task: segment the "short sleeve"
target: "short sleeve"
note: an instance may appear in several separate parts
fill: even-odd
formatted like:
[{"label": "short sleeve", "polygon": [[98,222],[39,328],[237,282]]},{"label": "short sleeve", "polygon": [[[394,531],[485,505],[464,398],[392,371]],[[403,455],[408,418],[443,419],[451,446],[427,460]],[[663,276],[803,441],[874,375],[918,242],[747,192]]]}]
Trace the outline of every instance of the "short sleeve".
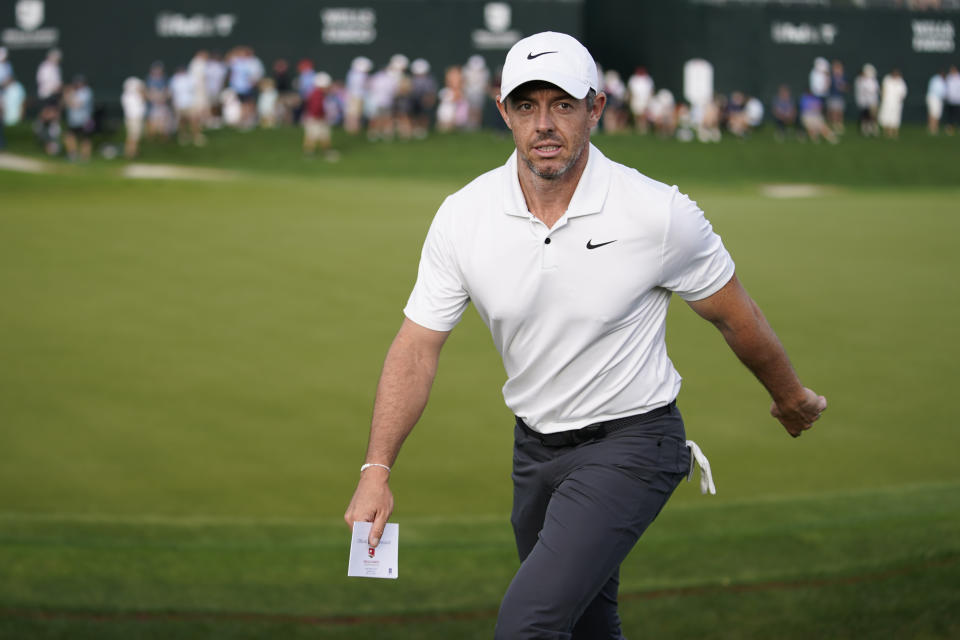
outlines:
[{"label": "short sleeve", "polygon": [[470,300],[462,281],[453,248],[450,210],[446,209],[446,202],[439,210],[430,227],[422,250],[417,280],[403,313],[412,321],[424,327],[437,331],[449,331],[457,325]]},{"label": "short sleeve", "polygon": [[734,276],[735,266],[720,237],[713,230],[712,226],[698,206],[674,187],[664,239],[662,254],[661,286],[676,293],[685,300],[694,301],[708,297],[723,287]]}]

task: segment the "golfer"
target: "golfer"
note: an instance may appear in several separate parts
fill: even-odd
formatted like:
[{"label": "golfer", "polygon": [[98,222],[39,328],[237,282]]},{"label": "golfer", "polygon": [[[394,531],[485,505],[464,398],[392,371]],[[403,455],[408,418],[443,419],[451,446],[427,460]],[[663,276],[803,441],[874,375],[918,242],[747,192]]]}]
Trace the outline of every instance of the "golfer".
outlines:
[{"label": "golfer", "polygon": [[588,139],[605,108],[594,59],[575,38],[547,31],[519,41],[506,55],[498,106],[517,147],[504,165],[481,176],[442,203],[427,235],[413,292],[404,311],[406,317],[388,352],[377,392],[366,462],[344,520],[374,522],[369,542],[376,547],[394,503],[388,483],[391,465],[426,404],[442,346],[471,300],[489,329],[506,368],[505,402],[515,415],[513,524],[521,565],[502,601],[495,638],[514,640],[529,638],[622,638],[616,604],[619,566],[690,468],[691,455],[676,402],[681,380],[665,351],[665,319],[674,292],[719,329],[729,345],[773,397],[771,412],[794,438],[810,428],[826,407],[826,400],[801,384],[774,332],[737,279],[731,257],[697,205],[680,192],[606,158]]}]

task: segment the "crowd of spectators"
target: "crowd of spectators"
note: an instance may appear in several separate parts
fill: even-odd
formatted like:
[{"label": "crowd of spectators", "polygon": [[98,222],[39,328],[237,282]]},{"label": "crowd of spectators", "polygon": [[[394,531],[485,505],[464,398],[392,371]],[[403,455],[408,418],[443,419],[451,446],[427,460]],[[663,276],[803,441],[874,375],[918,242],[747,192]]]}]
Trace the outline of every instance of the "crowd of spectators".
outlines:
[{"label": "crowd of spectators", "polygon": [[[479,129],[484,123],[485,108],[498,93],[499,79],[479,54],[435,74],[429,61],[396,54],[380,69],[366,56],[355,57],[341,80],[304,58],[294,63],[278,58],[268,68],[250,46],[237,46],[224,55],[203,50],[171,68],[161,61],[154,62],[142,77],[133,75],[124,82],[121,100],[125,135],[124,154],[131,159],[139,154],[143,141],[174,141],[182,145],[205,146],[210,129],[298,126],[303,128],[302,153],[336,160],[330,131],[337,129],[375,141],[422,139],[431,131],[446,132]],[[687,62],[692,78],[706,79],[696,91],[686,86],[682,97],[657,84],[647,69],[640,65],[626,80],[616,69],[601,70],[603,90],[609,98],[600,127],[610,134],[629,131],[685,141],[717,142],[725,135],[746,139],[766,122],[773,122],[776,140],[840,141],[846,122],[855,116],[860,135],[897,138],[908,88],[898,68],[891,69],[880,79],[874,65],[865,64],[851,81],[841,60],[815,59],[808,76],[802,79],[803,90],[795,96],[784,82],[767,101],[739,90],[723,93],[713,91],[713,67],[703,59]],[[49,155],[65,154],[70,160],[85,161],[91,157],[91,137],[98,125],[93,92],[82,75],[63,83],[60,51],[51,50],[37,69],[34,132],[39,143]],[[960,73],[955,66],[935,73],[927,85],[928,132],[953,134],[960,123]],[[4,145],[3,128],[21,122],[28,99],[22,85],[16,79],[6,50],[0,47],[0,109],[0,148]]]},{"label": "crowd of spectators", "polygon": [[26,93],[23,87],[14,76],[12,66],[8,59],[8,51],[0,46],[0,151],[4,148],[6,143],[4,135],[5,126],[11,126],[19,123],[22,118],[23,106],[26,100]]},{"label": "crowd of spectators", "polygon": [[[34,123],[34,132],[39,143],[48,155],[57,155],[64,152],[70,160],[87,161],[91,158],[95,128],[94,115],[95,104],[93,92],[83,75],[75,75],[68,84],[64,82],[61,70],[61,52],[55,49],[48,52],[36,71],[37,93],[37,114]],[[5,147],[4,128],[19,124],[24,118],[28,99],[25,89],[16,77],[6,49],[0,46],[0,150]]]},{"label": "crowd of spectators", "polygon": [[[773,122],[775,139],[782,141],[793,139],[837,143],[845,132],[846,121],[855,117],[859,134],[866,137],[884,136],[895,140],[899,135],[908,88],[900,70],[894,67],[879,80],[875,66],[866,63],[851,82],[842,61],[818,57],[814,61],[802,91],[795,97],[787,83],[781,84],[766,105],[760,98],[735,90],[727,94],[713,93],[702,100],[678,101],[668,89],[658,89],[645,68],[639,66],[625,84],[615,70],[604,73],[604,90],[609,98],[603,121],[604,130],[614,132],[626,130],[631,122],[638,133],[644,134],[651,130],[664,137],[675,137],[684,141],[717,142],[725,133],[743,139],[769,119]],[[938,135],[942,120],[946,134],[953,135],[960,124],[960,72],[955,65],[946,70],[937,71],[929,80],[926,96],[929,134]]]},{"label": "crowd of spectators", "polygon": [[[176,139],[181,144],[205,145],[205,130],[227,127],[248,130],[256,127],[303,126],[302,151],[310,157],[320,151],[330,160],[337,157],[330,145],[332,128],[340,127],[352,134],[365,133],[371,141],[425,137],[434,122],[437,129],[443,131],[480,126],[477,114],[485,94],[476,99],[477,77],[487,69],[480,56],[471,59],[463,68],[455,67],[446,70],[446,86],[439,90],[429,63],[423,59],[410,60],[401,54],[394,55],[384,67],[376,70],[373,62],[363,55],[354,59],[344,78],[335,80],[328,72],[317,68],[309,58],[292,65],[285,59],[276,59],[268,70],[251,47],[238,47],[224,56],[200,50],[185,67],[178,67],[168,79],[163,62],[154,62],[145,80],[131,76],[124,85],[123,109],[128,135],[125,151],[129,157],[137,155],[141,134],[148,139]],[[486,87],[487,75],[480,78],[480,87]]]}]

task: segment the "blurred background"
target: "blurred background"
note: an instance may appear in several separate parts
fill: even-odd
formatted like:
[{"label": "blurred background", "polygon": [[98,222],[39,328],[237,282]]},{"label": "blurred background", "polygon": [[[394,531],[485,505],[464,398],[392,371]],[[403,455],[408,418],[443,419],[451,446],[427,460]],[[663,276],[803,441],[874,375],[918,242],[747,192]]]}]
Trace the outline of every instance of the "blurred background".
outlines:
[{"label": "blurred background", "polygon": [[[704,117],[726,119],[730,110],[746,110],[753,125],[773,118],[777,97],[798,103],[805,92],[834,100],[849,118],[874,98],[858,96],[856,82],[867,67],[878,82],[897,69],[909,88],[902,102],[903,117],[912,122],[927,118],[927,85],[933,76],[955,64],[958,0],[695,0],[618,2],[613,0],[521,0],[507,3],[476,0],[391,0],[343,3],[155,0],[81,3],[64,0],[5,0],[0,3],[0,44],[5,50],[2,73],[22,87],[8,93],[7,123],[32,120],[54,93],[61,96],[79,77],[92,92],[93,125],[101,132],[123,128],[122,93],[126,79],[141,79],[148,103],[147,132],[159,136],[177,128],[186,111],[202,108],[200,128],[227,122],[239,126],[299,122],[317,73],[329,78],[327,119],[356,129],[403,99],[406,113],[438,115],[441,128],[499,126],[495,108],[483,96],[495,90],[504,52],[522,36],[550,28],[581,38],[606,73],[604,83],[612,101],[608,126],[691,117],[698,126]],[[405,133],[426,125],[403,123]],[[717,99],[717,115],[703,113]],[[42,67],[53,49],[55,62]],[[388,126],[376,121],[374,134]]]}]

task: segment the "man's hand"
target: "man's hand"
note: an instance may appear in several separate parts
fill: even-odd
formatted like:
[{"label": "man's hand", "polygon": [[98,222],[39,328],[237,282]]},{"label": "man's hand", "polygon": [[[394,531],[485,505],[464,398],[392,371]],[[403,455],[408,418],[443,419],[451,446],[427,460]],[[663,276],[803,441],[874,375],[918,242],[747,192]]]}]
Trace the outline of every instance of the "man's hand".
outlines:
[{"label": "man's hand", "polygon": [[804,395],[799,401],[789,404],[782,404],[772,403],[770,411],[771,415],[779,420],[790,435],[794,437],[800,436],[802,432],[811,428],[813,423],[818,419],[827,406],[827,402],[825,397],[817,394],[809,388],[804,388]]},{"label": "man's hand", "polygon": [[712,323],[720,330],[728,344],[738,357],[756,376],[775,400],[771,407],[771,415],[778,419],[791,436],[798,437],[804,431],[810,428],[827,406],[826,398],[802,386],[781,344],[760,309],[747,293],[734,275],[727,284],[714,294],[706,298],[688,303],[695,312]]},{"label": "man's hand", "polygon": [[346,523],[352,528],[354,522],[373,522],[368,542],[371,547],[377,546],[394,506],[393,496],[388,485],[389,475],[388,467],[394,464],[402,444],[413,428],[425,407],[436,371],[441,349],[450,332],[432,330],[405,319],[387,354],[378,386],[371,424],[370,437],[365,458],[371,466],[362,471],[360,481],[344,516]]},{"label": "man's hand", "polygon": [[388,484],[389,471],[379,467],[371,467],[362,472],[358,486],[345,513],[344,518],[348,526],[352,529],[354,522],[373,522],[368,541],[369,546],[374,547],[378,545],[388,519],[392,513],[394,505],[393,496]]}]

